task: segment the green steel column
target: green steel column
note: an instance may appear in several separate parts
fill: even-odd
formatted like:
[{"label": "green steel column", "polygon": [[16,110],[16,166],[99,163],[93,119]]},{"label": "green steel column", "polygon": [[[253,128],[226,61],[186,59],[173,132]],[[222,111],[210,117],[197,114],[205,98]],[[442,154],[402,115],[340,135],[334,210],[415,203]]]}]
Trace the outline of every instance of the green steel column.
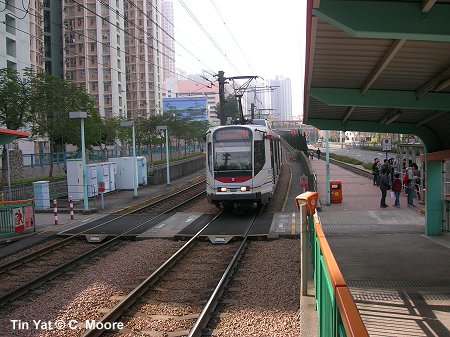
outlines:
[{"label": "green steel column", "polygon": [[85,143],[85,139],[84,118],[80,118],[81,122],[81,137],[82,157],[82,161],[83,181],[83,186],[84,194],[83,199],[84,211],[88,211],[89,210],[88,199],[88,194],[87,173],[86,164]]},{"label": "green steel column", "polygon": [[331,204],[330,187],[330,176],[329,157],[329,132],[327,129],[326,134],[326,204],[329,205]]},{"label": "green steel column", "polygon": [[442,161],[426,161],[426,203],[425,226],[425,234],[429,236],[438,235],[442,234],[443,210],[443,200],[442,202],[443,193],[442,172],[443,168]]}]

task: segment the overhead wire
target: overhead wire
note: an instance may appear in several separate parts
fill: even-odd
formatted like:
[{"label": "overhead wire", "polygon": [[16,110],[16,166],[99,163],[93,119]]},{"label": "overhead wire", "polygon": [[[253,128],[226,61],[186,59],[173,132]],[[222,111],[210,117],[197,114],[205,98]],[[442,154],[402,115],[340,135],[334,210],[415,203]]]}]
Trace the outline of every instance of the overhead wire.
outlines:
[{"label": "overhead wire", "polygon": [[214,46],[224,57],[232,67],[237,73],[241,73],[239,71],[231,61],[227,55],[217,43],[203,26],[186,4],[182,0],[178,0],[179,2],[191,17]]},{"label": "overhead wire", "polygon": [[233,41],[236,45],[244,58],[246,61],[250,70],[252,70],[252,68],[250,62],[244,53],[237,40],[234,36],[230,28],[229,27],[226,23],[226,21],[221,13],[214,0],[210,0],[214,8],[222,21],[222,22],[227,30]]},{"label": "overhead wire", "polygon": [[[170,34],[160,25],[145,13],[145,11],[141,10],[134,2],[130,0],[125,0],[132,5],[141,13],[146,17],[159,28],[170,38],[177,44],[189,53],[197,62],[201,63],[204,67],[209,68],[210,68],[188,49],[183,45],[175,39],[175,37]],[[160,12],[158,8],[151,1],[151,5],[161,16],[163,18],[174,27],[176,26],[165,16],[164,16],[162,12]],[[210,73],[206,70],[203,70],[206,72],[212,76],[214,75]],[[177,54],[178,56],[183,57],[181,54]],[[167,47],[165,44],[162,45]]]},{"label": "overhead wire", "polygon": [[[81,4],[78,1],[74,0],[70,0],[74,3],[85,9],[96,16],[109,23],[113,26],[117,28],[119,30],[124,32],[125,34],[130,36],[136,39],[140,40],[140,39],[130,33],[125,29],[114,23],[107,18],[104,17],[92,10]],[[147,43],[142,41],[141,43],[146,46],[165,56],[167,56],[168,55],[161,53],[158,49]],[[110,9],[112,9],[113,8],[106,4],[102,2],[104,1],[99,0],[100,3],[105,5],[106,6]],[[148,35],[148,33],[143,29],[141,29],[135,25],[133,26],[137,28]],[[117,14],[121,17],[124,18],[123,14]],[[129,23],[129,20],[125,20],[128,21]]]},{"label": "overhead wire", "polygon": [[[145,60],[140,57],[120,49],[116,47],[110,46],[109,43],[101,41],[79,32],[73,33],[83,36],[90,40],[107,46],[113,49],[128,55],[134,56],[139,59],[145,61]],[[82,54],[77,53],[68,48],[65,50],[75,56],[81,57],[87,60],[97,64],[103,67],[106,65],[98,61],[93,61],[88,55]],[[43,42],[44,42],[44,39],[10,25],[3,21],[4,24],[30,36],[35,38]],[[64,26],[58,23],[56,23],[50,20],[50,23],[61,28],[64,28]],[[121,72],[121,69],[114,68],[112,65],[108,65],[109,69]],[[48,44],[58,47],[60,47],[60,45],[50,42]],[[182,75],[175,72],[175,74],[179,76],[191,80],[187,77]],[[195,82],[199,84],[204,85],[204,83],[193,80]],[[15,9],[22,10],[19,7],[13,6]],[[150,65],[156,65],[148,61],[146,62]],[[39,16],[35,14],[29,13],[29,14],[34,16],[39,17]],[[0,3],[4,3],[4,2],[0,0]],[[164,70],[166,68],[160,67]],[[59,48],[63,50],[64,48]],[[170,71],[169,69],[166,70]]]},{"label": "overhead wire", "polygon": [[[131,34],[124,29],[120,28],[121,27],[104,18],[100,15],[84,6],[79,3],[75,0],[71,0],[83,8],[84,8],[98,17],[99,17],[105,20],[115,27],[134,38],[138,38],[136,36]],[[164,70],[166,70],[183,78],[189,79],[189,78],[176,72],[159,65],[156,64],[150,61],[146,61],[149,65],[155,66]],[[130,53],[112,46],[109,46],[109,44],[107,44],[109,47],[124,53],[135,57],[141,60],[145,61],[145,59],[142,59],[142,58]],[[103,42],[92,38],[83,34],[81,35],[85,36],[94,41],[104,44]],[[149,47],[153,49],[156,49],[152,46],[151,46],[144,42],[142,42],[142,44]],[[200,82],[198,82],[194,80],[194,82],[196,82],[200,84],[203,84]]]},{"label": "overhead wire", "polygon": [[[76,0],[72,0],[73,3],[75,3],[86,10],[108,22],[119,30],[124,32],[125,34],[130,36],[136,39],[141,40],[124,29],[105,18],[81,4]],[[166,70],[169,72],[179,76],[179,77],[189,79],[189,78],[176,72],[154,63],[148,62],[148,64],[155,66],[161,69]],[[145,42],[141,41],[142,44],[149,47],[162,55],[167,56],[165,53],[163,53],[156,48],[152,46]],[[102,0],[97,0],[102,4],[113,10],[109,4],[105,4]],[[126,19],[124,15],[119,14],[125,21],[129,23],[132,19]],[[145,30],[141,29],[135,25],[133,26],[150,36]],[[166,46],[159,40],[152,36],[156,41],[162,45]],[[153,19],[149,19],[154,23],[155,23]],[[144,15],[148,17],[144,12]],[[201,82],[196,82],[199,83]]]}]

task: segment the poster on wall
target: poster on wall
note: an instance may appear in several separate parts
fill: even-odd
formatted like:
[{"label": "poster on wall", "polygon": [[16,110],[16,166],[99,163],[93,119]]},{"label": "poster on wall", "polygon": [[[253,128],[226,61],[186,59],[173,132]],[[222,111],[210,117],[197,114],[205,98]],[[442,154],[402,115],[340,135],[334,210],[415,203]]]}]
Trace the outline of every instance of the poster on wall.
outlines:
[{"label": "poster on wall", "polygon": [[14,230],[15,233],[20,233],[24,231],[24,218],[23,209],[21,208],[17,208],[13,210],[13,214]]},{"label": "poster on wall", "polygon": [[34,218],[34,214],[33,207],[31,206],[25,206],[24,208],[23,206],[24,220],[24,229],[26,230],[33,229],[35,224]]}]

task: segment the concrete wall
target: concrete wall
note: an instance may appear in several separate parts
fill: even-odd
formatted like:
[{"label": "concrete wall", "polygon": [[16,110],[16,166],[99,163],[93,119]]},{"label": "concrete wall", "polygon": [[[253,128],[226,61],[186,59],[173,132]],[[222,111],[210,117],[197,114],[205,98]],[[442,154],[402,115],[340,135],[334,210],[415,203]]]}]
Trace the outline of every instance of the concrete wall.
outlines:
[{"label": "concrete wall", "polygon": [[[205,169],[206,165],[206,160],[204,156],[192,159],[188,159],[170,164],[170,179],[174,180],[181,177],[186,176]],[[149,166],[148,173],[148,181],[150,185],[157,185],[166,183],[166,165],[159,165],[153,167],[153,173]]]}]

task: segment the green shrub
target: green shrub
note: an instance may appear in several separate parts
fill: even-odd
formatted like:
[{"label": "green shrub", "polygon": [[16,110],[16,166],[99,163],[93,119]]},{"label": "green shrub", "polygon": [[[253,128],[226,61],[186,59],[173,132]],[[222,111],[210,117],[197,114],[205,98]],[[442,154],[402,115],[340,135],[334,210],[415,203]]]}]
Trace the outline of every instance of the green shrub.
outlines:
[{"label": "green shrub", "polygon": [[335,153],[330,153],[330,157],[336,160],[338,160],[342,162],[348,163],[356,165],[360,165],[364,168],[370,170],[371,170],[372,164],[372,163],[363,162],[357,159],[341,155],[333,154]]}]

